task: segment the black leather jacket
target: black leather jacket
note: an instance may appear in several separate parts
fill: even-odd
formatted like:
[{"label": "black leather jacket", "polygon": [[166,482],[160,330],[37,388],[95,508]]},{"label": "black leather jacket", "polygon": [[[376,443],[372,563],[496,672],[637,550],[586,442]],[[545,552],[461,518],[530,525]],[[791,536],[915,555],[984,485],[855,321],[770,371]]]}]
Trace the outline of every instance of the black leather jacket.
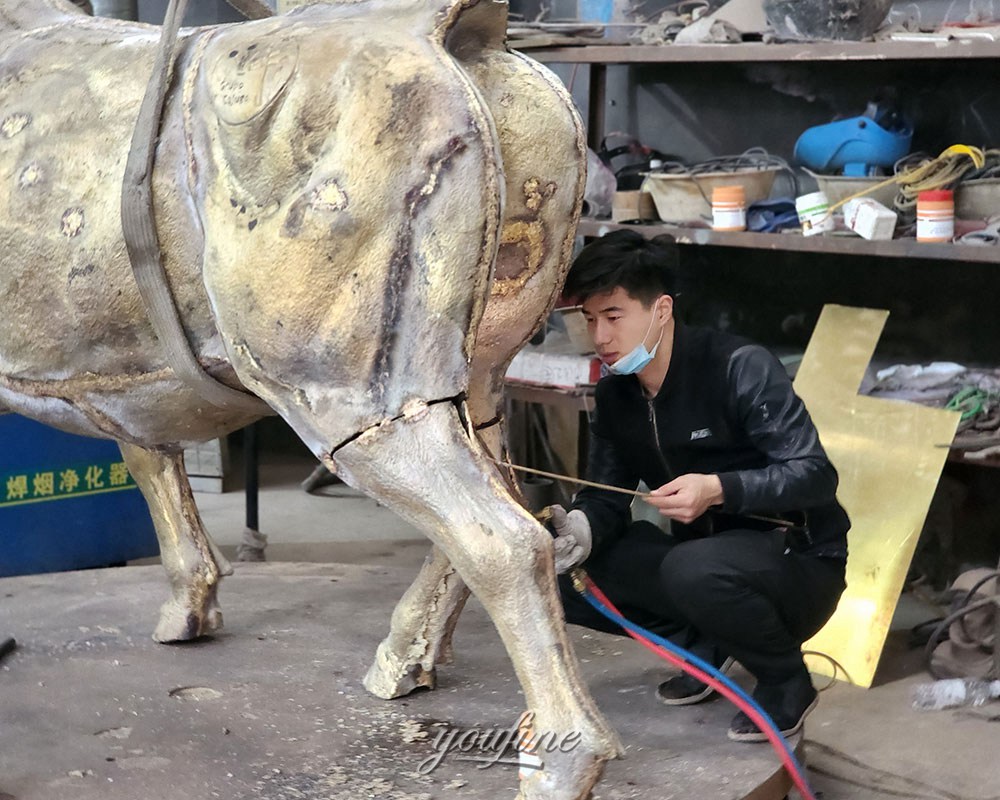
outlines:
[{"label": "black leather jacket", "polygon": [[[733,528],[772,529],[785,526],[759,518],[763,517],[793,522],[787,533],[790,547],[817,556],[846,558],[849,518],[835,498],[838,477],[823,448],[809,414],[795,392],[783,366],[769,351],[744,339],[706,329],[676,325],[669,373],[655,398],[646,399],[636,376],[605,376],[596,387],[596,413],[592,422],[588,470],[589,480],[635,490],[640,479],[653,489],[687,473],[719,474],[725,502],[689,525],[671,524],[675,537],[694,538]],[[579,492],[572,507],[584,510],[592,527],[595,553],[624,532],[630,521],[629,496],[587,487]]]}]

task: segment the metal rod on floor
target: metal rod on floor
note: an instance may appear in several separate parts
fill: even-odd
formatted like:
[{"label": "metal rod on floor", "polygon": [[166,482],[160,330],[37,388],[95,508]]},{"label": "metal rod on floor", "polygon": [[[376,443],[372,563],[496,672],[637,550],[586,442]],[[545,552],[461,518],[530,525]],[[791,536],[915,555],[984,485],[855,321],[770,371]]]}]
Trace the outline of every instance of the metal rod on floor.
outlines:
[{"label": "metal rod on floor", "polygon": [[245,481],[246,517],[246,527],[251,530],[259,532],[259,504],[258,500],[259,486],[257,423],[253,423],[244,429],[244,459]]},{"label": "metal rod on floor", "polygon": [[0,661],[15,650],[17,646],[16,642],[14,638],[3,638],[0,642]]}]

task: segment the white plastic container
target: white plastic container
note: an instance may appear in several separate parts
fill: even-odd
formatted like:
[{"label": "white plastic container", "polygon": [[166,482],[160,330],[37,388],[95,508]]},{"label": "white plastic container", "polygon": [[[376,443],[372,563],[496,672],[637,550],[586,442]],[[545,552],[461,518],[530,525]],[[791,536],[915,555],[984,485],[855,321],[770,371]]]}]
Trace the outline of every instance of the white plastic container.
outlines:
[{"label": "white plastic container", "polygon": [[864,238],[870,240],[891,240],[895,231],[898,217],[897,213],[889,209],[877,201],[869,198],[860,198],[849,201],[844,207],[844,219],[846,226]]},{"label": "white plastic container", "polygon": [[824,191],[818,191],[796,198],[796,209],[802,228],[803,236],[812,236],[835,230],[835,222],[829,210],[829,200]]}]

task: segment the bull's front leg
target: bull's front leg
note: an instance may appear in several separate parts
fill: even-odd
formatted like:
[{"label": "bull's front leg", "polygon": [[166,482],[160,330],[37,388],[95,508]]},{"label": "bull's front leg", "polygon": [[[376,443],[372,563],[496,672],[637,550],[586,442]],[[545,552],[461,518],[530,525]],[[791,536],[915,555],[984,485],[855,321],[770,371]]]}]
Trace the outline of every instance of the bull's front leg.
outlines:
[{"label": "bull's front leg", "polygon": [[125,461],[149,506],[159,543],[162,562],[167,572],[173,595],[162,607],[159,622],[152,637],[157,641],[168,642],[191,640],[222,627],[222,616],[217,600],[217,589],[222,576],[232,574],[232,567],[205,531],[196,506],[184,465],[181,451],[155,450],[119,443]]},{"label": "bull's front leg", "polygon": [[441,548],[491,616],[513,662],[538,734],[566,742],[571,736],[578,746],[541,754],[544,766],[522,779],[520,797],[526,800],[584,800],[600,776],[605,761],[621,752],[617,737],[598,711],[582,681],[563,620],[555,579],[550,535],[506,491],[498,471],[475,442],[469,440],[451,403],[439,403],[367,431],[332,454],[339,472],[347,482],[379,499],[426,533]]},{"label": "bull's front leg", "polygon": [[[433,689],[436,684],[436,667],[452,663],[454,630],[470,592],[444,552],[434,545],[414,582],[398,603],[391,618],[389,633],[379,645],[375,659],[364,679],[364,685],[371,693],[385,700],[404,696],[419,688]],[[479,442],[492,458],[507,461],[503,426],[499,420],[478,431]]]}]

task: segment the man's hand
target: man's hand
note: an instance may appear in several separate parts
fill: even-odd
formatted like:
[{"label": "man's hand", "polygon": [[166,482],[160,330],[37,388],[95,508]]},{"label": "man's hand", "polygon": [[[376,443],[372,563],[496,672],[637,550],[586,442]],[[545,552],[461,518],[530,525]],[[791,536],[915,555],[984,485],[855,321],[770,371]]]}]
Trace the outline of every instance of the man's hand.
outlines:
[{"label": "man's hand", "polygon": [[718,476],[713,474],[684,474],[651,492],[645,500],[659,510],[661,514],[684,524],[689,524],[702,515],[709,507],[723,503],[723,492],[721,482]]},{"label": "man's hand", "polygon": [[592,549],[592,536],[589,521],[583,511],[576,509],[567,513],[561,505],[552,505],[547,508],[551,513],[551,522],[557,536],[554,541],[555,555],[555,568],[557,574],[562,574],[585,561]]}]

